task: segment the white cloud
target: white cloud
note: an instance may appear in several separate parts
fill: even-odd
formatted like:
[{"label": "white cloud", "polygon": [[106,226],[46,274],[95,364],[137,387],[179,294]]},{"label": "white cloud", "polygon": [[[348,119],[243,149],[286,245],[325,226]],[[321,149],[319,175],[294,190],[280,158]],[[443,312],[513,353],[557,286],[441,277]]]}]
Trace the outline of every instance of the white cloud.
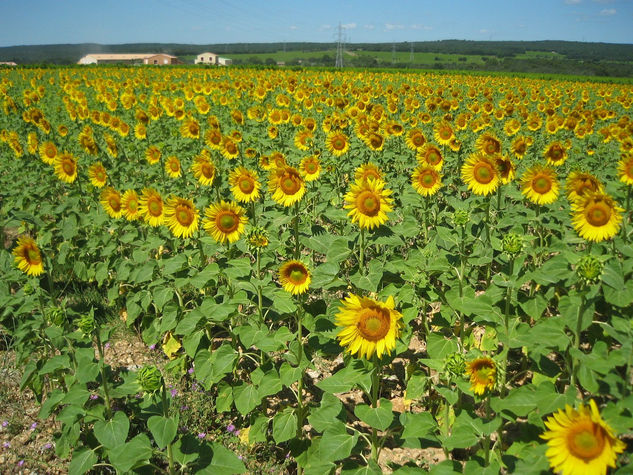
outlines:
[{"label": "white cloud", "polygon": [[296,25],[292,25],[288,28],[291,30],[298,30],[298,27]]},{"label": "white cloud", "polygon": [[357,24],[353,22],[351,23],[342,24],[341,26],[346,29],[355,29],[357,26]]},{"label": "white cloud", "polygon": [[401,30],[405,28],[404,25],[398,24],[385,23],[385,29],[388,31],[397,30]]},{"label": "white cloud", "polygon": [[365,24],[364,27],[366,29],[371,30],[375,29],[375,26],[372,24]]},{"label": "white cloud", "polygon": [[320,28],[321,31],[329,30],[333,27],[331,25],[325,24],[323,25],[321,25]]},{"label": "white cloud", "polygon": [[616,9],[612,8],[608,9],[603,9],[600,13],[601,16],[611,16],[616,14]]},{"label": "white cloud", "polygon": [[414,30],[423,30],[428,31],[434,29],[430,26],[419,24],[412,24],[410,28]]},{"label": "white cloud", "polygon": [[582,0],[565,0],[565,2],[564,3],[568,5],[573,5],[581,3]]}]

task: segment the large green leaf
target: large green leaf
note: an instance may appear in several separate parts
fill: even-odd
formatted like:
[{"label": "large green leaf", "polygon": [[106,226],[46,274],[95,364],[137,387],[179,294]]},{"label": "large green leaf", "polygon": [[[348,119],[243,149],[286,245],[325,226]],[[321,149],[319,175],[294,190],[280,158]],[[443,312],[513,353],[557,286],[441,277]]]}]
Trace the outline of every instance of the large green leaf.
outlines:
[{"label": "large green leaf", "polygon": [[111,449],[118,447],[124,443],[128,435],[130,424],[128,417],[121,411],[117,411],[111,420],[107,421],[97,421],[94,425],[94,434],[98,441],[105,447]]},{"label": "large green leaf", "polygon": [[162,449],[174,440],[177,432],[177,423],[173,418],[169,418],[162,416],[151,416],[148,420],[147,425],[158,447]]},{"label": "large green leaf", "polygon": [[386,430],[391,424],[394,418],[394,414],[392,411],[392,404],[388,399],[381,398],[378,407],[374,408],[370,406],[363,404],[355,406],[354,413],[359,419],[367,424],[371,427],[382,431]]}]

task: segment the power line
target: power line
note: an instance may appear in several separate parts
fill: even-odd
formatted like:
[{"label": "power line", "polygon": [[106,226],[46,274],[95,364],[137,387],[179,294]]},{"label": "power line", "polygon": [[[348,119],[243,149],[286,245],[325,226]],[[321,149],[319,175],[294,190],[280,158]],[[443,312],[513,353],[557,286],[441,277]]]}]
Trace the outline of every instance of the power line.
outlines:
[{"label": "power line", "polygon": [[338,30],[338,34],[337,47],[335,67],[338,68],[342,68],[343,66],[343,60],[342,29],[340,22],[339,21]]}]

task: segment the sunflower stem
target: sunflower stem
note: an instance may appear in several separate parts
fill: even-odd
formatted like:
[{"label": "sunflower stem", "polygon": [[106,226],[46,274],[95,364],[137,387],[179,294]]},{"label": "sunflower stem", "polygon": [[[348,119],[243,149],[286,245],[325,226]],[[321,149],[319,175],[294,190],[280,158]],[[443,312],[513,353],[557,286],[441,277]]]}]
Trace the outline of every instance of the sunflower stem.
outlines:
[{"label": "sunflower stem", "polygon": [[[580,351],[580,345],[582,326],[582,321],[585,308],[585,289],[581,288],[579,292],[581,297],[581,302],[579,306],[578,305],[576,327],[575,331],[574,348],[578,351]],[[572,366],[571,370],[570,379],[570,385],[575,387],[576,386],[579,363],[576,357],[572,355],[571,362]]]},{"label": "sunflower stem", "polygon": [[111,407],[111,402],[109,394],[109,387],[108,382],[106,377],[104,353],[102,341],[101,342],[99,327],[95,331],[97,347],[99,354],[99,363],[100,371],[104,393],[104,399],[106,407],[106,415],[107,419],[110,419],[112,414]]},{"label": "sunflower stem", "polygon": [[297,384],[297,428],[296,435],[298,439],[303,439],[303,425],[305,413],[303,402],[303,381],[305,368],[302,368],[303,352],[303,341],[302,334],[303,330],[302,326],[303,306],[303,300],[302,296],[299,300],[299,304],[296,315],[297,321],[297,341],[298,345],[297,354],[297,363],[300,370],[300,375]]},{"label": "sunflower stem", "polygon": [[[175,473],[174,460],[172,446],[171,442],[167,444],[167,454],[169,469],[169,474],[174,475]],[[166,389],[164,380],[163,379],[162,390],[162,395],[161,393],[162,403],[163,415],[166,419],[169,417],[169,413],[167,400]]]},{"label": "sunflower stem", "polygon": [[296,202],[295,205],[294,231],[295,242],[294,257],[295,259],[299,259],[299,202]]},{"label": "sunflower stem", "polygon": [[[485,436],[484,443],[484,449],[485,453],[484,457],[484,461],[486,468],[489,464],[490,458],[490,446],[491,438],[489,434]],[[490,422],[490,394],[487,395],[485,402],[485,414],[486,422]]]},{"label": "sunflower stem", "polygon": [[[265,321],[264,320],[263,313],[263,309],[262,286],[258,282],[257,288],[258,302],[258,310],[261,322]],[[260,249],[257,247],[256,255],[257,279],[261,281],[261,266]]]},{"label": "sunflower stem", "polygon": [[[381,365],[375,352],[372,358],[374,365],[374,369],[372,373],[371,402],[371,407],[376,409],[378,404],[378,398],[380,393],[379,389],[380,385],[380,377]],[[378,437],[376,428],[372,428],[371,443],[371,459],[377,463],[378,461]]]},{"label": "sunflower stem", "polygon": [[360,233],[360,239],[359,260],[359,268],[360,272],[364,275],[365,271],[364,261],[365,241],[365,232],[364,228],[361,228]]},{"label": "sunflower stem", "polygon": [[622,226],[623,238],[625,245],[628,241],[628,237],[626,229],[626,225],[628,220],[629,220],[631,207],[630,209],[631,196],[633,193],[633,186],[627,186],[626,209],[626,213],[622,221]]}]

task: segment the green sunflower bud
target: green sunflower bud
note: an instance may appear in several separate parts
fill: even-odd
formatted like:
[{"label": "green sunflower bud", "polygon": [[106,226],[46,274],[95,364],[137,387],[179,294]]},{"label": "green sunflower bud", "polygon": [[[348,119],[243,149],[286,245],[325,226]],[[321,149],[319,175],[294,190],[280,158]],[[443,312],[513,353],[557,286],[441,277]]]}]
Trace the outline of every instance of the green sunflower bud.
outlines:
[{"label": "green sunflower bud", "polygon": [[263,228],[259,227],[255,227],[248,235],[247,241],[250,247],[255,248],[263,248],[269,245],[269,240],[267,231]]},{"label": "green sunflower bud", "polygon": [[34,290],[34,288],[31,283],[27,282],[23,287],[23,291],[26,295],[30,295],[33,294]]},{"label": "green sunflower bud", "polygon": [[84,336],[88,336],[92,334],[95,329],[95,322],[93,312],[89,312],[91,313],[82,316],[76,320],[76,324],[78,329],[82,332]]},{"label": "green sunflower bud", "polygon": [[151,393],[159,390],[162,386],[163,382],[162,375],[159,369],[155,366],[145,366],[138,370],[137,376],[137,380],[142,387],[143,391]]},{"label": "green sunflower bud", "polygon": [[62,326],[64,322],[65,318],[65,313],[62,307],[56,306],[58,307],[49,307],[46,312],[47,313],[48,321],[53,324],[58,326]]},{"label": "green sunflower bud", "polygon": [[502,245],[504,252],[512,256],[515,256],[520,253],[523,247],[523,241],[522,236],[516,233],[510,233],[505,235],[502,241]]},{"label": "green sunflower bud", "polygon": [[466,367],[464,356],[460,353],[453,353],[446,356],[444,362],[444,371],[448,378],[452,379],[456,377],[460,377],[465,373]]},{"label": "green sunflower bud", "polygon": [[457,209],[453,214],[453,221],[454,225],[459,226],[465,226],[469,221],[469,212],[466,210],[461,209]]},{"label": "green sunflower bud", "polygon": [[594,284],[599,281],[603,270],[603,263],[595,257],[591,255],[585,255],[578,263],[576,267],[576,273],[581,280],[588,284]]}]

